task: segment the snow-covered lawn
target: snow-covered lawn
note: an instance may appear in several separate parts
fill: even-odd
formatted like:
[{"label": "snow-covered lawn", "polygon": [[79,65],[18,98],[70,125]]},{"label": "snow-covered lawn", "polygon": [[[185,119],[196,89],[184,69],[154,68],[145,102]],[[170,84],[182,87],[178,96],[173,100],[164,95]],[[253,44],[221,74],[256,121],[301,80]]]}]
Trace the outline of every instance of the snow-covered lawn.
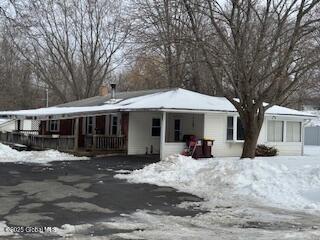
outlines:
[{"label": "snow-covered lawn", "polygon": [[[164,239],[176,236],[176,239],[319,239],[320,235],[318,228],[300,231],[298,226],[288,230],[265,230],[261,227],[242,228],[249,222],[269,223],[280,228],[281,222],[288,224],[304,224],[310,217],[309,223],[317,224],[312,219],[317,218],[320,213],[320,147],[305,146],[305,156],[279,157],[271,157],[239,160],[238,158],[219,158],[196,160],[181,155],[171,156],[167,160],[149,165],[140,170],[136,170],[128,174],[117,174],[115,177],[137,183],[147,183],[170,187],[202,197],[206,201],[198,203],[181,203],[182,207],[197,207],[209,212],[192,217],[182,217],[168,216],[141,210],[131,215],[117,219],[109,223],[124,229],[131,229],[127,226],[130,222],[132,228],[143,228],[145,231],[134,231],[129,234],[122,234],[121,237],[149,237],[149,239]],[[146,230],[143,226],[148,226]]]},{"label": "snow-covered lawn", "polygon": [[305,156],[279,157],[260,157],[253,160],[249,159],[240,160],[237,158],[217,158],[201,160],[193,160],[192,158],[179,155],[169,157],[166,161],[163,161],[149,165],[142,169],[134,171],[130,174],[119,174],[115,177],[125,179],[131,182],[142,183],[149,183],[164,186],[170,186],[182,191],[194,194],[203,198],[209,202],[208,206],[214,206],[226,203],[230,204],[233,198],[245,200],[248,198],[253,200],[259,204],[264,204],[288,209],[320,211],[320,148],[305,146]]},{"label": "snow-covered lawn", "polygon": [[70,154],[60,152],[55,150],[39,151],[22,151],[20,152],[11,148],[8,146],[0,143],[0,162],[14,162],[29,163],[46,164],[53,161],[62,161],[83,160],[88,160],[88,158],[86,157],[77,157]]}]

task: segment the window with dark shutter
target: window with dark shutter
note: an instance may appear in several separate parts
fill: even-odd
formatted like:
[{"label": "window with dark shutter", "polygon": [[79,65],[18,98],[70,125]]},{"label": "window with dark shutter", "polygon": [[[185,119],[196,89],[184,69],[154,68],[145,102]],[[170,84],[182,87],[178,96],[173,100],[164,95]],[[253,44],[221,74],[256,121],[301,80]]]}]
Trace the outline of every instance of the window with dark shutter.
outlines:
[{"label": "window with dark shutter", "polygon": [[233,122],[233,116],[228,116],[227,119],[227,140],[233,140],[233,130],[234,132],[233,127],[234,129]]}]

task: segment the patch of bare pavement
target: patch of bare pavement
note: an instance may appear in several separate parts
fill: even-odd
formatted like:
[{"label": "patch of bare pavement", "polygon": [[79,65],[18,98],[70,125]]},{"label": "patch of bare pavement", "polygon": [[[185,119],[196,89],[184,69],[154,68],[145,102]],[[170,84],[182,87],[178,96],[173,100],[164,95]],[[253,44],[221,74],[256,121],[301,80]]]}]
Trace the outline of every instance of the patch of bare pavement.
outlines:
[{"label": "patch of bare pavement", "polygon": [[[107,236],[122,231],[103,226],[103,222],[109,221],[109,219],[134,212],[138,209],[144,209],[152,211],[162,211],[173,216],[193,216],[200,211],[195,209],[186,209],[176,206],[183,201],[200,201],[202,200],[189,194],[178,192],[171,188],[163,188],[146,184],[131,184],[113,177],[118,172],[126,172],[120,170],[132,170],[140,168],[147,164],[152,163],[157,158],[151,157],[109,157],[105,159],[93,159],[89,161],[55,162],[48,166],[29,164],[0,163],[0,239],[19,238],[37,238],[41,239],[45,236],[55,238],[60,236],[64,237],[72,232],[81,232],[84,228],[83,236]],[[75,226],[82,226],[77,230]]]},{"label": "patch of bare pavement", "polygon": [[[28,164],[0,163],[0,239],[58,239],[62,238],[75,239],[204,239],[255,239],[276,239],[280,232],[287,234],[288,239],[303,239],[303,232],[315,230],[320,226],[320,221],[318,217],[300,212],[287,211],[274,208],[257,208],[257,213],[261,217],[252,217],[252,212],[247,214],[243,211],[239,212],[235,206],[216,206],[209,220],[205,213],[197,208],[197,203],[203,200],[187,193],[178,192],[173,188],[144,184],[131,184],[113,177],[117,173],[122,173],[141,168],[147,164],[152,163],[155,159],[151,157],[109,157],[104,159],[93,159],[89,161],[55,162],[48,166]],[[294,238],[290,238],[291,232],[295,232]]]}]

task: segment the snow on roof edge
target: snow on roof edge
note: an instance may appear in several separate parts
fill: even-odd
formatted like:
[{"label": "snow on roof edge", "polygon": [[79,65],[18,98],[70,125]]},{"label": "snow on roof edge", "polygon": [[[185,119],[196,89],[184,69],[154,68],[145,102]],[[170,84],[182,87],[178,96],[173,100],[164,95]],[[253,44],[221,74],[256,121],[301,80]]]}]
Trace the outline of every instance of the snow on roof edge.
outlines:
[{"label": "snow on roof edge", "polygon": [[[164,109],[182,111],[205,112],[237,112],[233,105],[224,97],[219,97],[211,96],[179,88],[178,88],[167,91],[154,93],[143,96],[134,97],[115,104],[107,104],[100,106],[78,107],[58,107],[42,108],[30,110],[0,112],[0,115],[9,115],[12,117],[33,117],[60,116],[65,118],[64,115],[71,116],[75,116],[87,114],[93,114],[95,115],[102,112],[123,111],[164,111]],[[266,115],[287,116],[292,116],[308,118],[312,118],[317,117],[311,114],[280,106],[273,106],[266,111]]]}]

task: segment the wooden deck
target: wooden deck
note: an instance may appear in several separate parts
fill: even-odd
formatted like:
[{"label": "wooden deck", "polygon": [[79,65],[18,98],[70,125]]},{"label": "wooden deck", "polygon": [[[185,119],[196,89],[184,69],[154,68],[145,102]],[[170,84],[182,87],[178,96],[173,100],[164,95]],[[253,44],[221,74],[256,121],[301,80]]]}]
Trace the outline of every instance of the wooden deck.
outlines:
[{"label": "wooden deck", "polygon": [[53,149],[65,152],[70,152],[79,155],[85,155],[90,156],[108,154],[117,153],[122,154],[126,153],[127,147],[127,142],[125,137],[121,136],[111,136],[99,135],[85,136],[85,146],[79,149],[75,143],[76,139],[74,135],[39,135],[34,131],[18,131],[16,132],[0,132],[0,142],[2,142],[10,145],[17,144],[21,144],[26,146],[30,149],[40,150],[44,150]]}]

